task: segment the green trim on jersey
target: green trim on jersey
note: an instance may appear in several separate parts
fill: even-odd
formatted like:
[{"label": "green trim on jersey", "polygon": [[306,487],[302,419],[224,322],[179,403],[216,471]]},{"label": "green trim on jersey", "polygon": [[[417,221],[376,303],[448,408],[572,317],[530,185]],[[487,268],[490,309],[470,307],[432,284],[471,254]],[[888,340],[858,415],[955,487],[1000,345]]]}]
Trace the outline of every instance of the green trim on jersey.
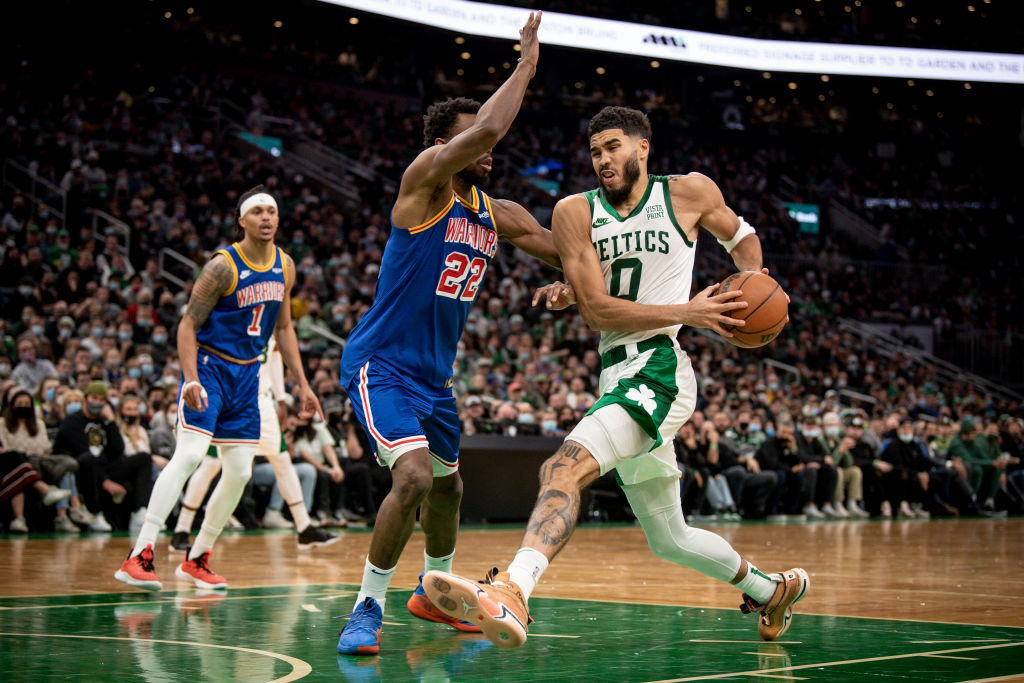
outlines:
[{"label": "green trim on jersey", "polygon": [[591,220],[593,219],[595,199],[596,194],[597,196],[598,190],[594,189],[589,191],[584,192],[583,195],[587,200],[590,208]]},{"label": "green trim on jersey", "polygon": [[663,441],[659,430],[678,394],[676,379],[678,360],[675,348],[655,348],[644,364],[633,376],[621,378],[615,387],[605,392],[588,412],[588,416],[605,405],[618,404],[637,422],[647,435],[655,440],[649,451],[662,445]]},{"label": "green trim on jersey", "polygon": [[639,214],[645,207],[649,198],[653,185],[653,177],[649,177],[649,181],[644,194],[637,205],[628,216],[624,217],[620,216],[618,212],[609,204],[602,189],[598,188],[598,194],[602,204],[606,210],[616,221],[620,223],[630,219]]},{"label": "green trim on jersey", "polygon": [[207,450],[207,455],[213,457],[219,457],[218,447],[211,444]]},{"label": "green trim on jersey", "polygon": [[673,209],[668,176],[651,176],[651,178],[660,181],[664,186],[663,192],[668,215],[671,221],[688,247],[693,248],[694,243],[689,240],[685,232],[678,223]]}]

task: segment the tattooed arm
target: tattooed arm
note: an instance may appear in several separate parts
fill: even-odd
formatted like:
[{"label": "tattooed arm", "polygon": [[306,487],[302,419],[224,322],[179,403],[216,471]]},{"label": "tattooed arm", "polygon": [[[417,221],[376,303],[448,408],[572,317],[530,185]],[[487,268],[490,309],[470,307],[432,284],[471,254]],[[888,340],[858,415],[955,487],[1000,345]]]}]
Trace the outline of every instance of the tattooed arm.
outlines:
[{"label": "tattooed arm", "polygon": [[[194,286],[184,315],[178,326],[177,341],[179,360],[186,384],[190,382],[198,382],[197,365],[197,345],[196,332],[206,322],[210,313],[219,300],[231,287],[234,279],[234,272],[224,256],[217,254],[202,270]],[[202,397],[200,386],[192,385],[183,394],[185,402],[191,409],[199,411],[205,410],[207,404],[206,399]]]}]

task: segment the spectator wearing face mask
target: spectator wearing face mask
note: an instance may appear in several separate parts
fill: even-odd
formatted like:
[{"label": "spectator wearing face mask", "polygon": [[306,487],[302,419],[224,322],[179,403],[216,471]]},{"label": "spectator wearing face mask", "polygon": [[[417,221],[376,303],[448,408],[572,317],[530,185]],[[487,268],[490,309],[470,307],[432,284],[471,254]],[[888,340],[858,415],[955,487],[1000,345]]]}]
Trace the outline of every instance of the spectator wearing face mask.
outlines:
[{"label": "spectator wearing face mask", "polygon": [[798,457],[808,470],[816,472],[813,503],[805,507],[804,512],[809,518],[834,517],[838,516],[832,504],[838,478],[832,457],[827,453],[822,438],[821,421],[812,412],[801,419],[801,431],[796,437]]},{"label": "spectator wearing face mask", "polygon": [[979,505],[986,512],[994,512],[994,497],[999,488],[1001,476],[1006,467],[1006,461],[1001,455],[998,439],[998,429],[993,425],[983,433],[979,433],[978,424],[971,416],[966,416],[961,422],[959,433],[953,438],[947,454],[953,463],[966,469],[969,477],[969,482]]},{"label": "spectator wearing face mask", "polygon": [[[898,516],[909,518],[921,516],[919,512],[925,499],[927,472],[927,465],[924,460],[924,449],[914,436],[913,421],[907,416],[900,420],[895,437],[887,440],[884,445],[879,459],[873,464],[881,473],[884,496],[881,511],[883,517],[891,517],[894,511]],[[913,510],[910,504],[915,504]]]},{"label": "spectator wearing face mask", "polygon": [[833,509],[839,518],[865,518],[870,516],[859,504],[863,499],[863,474],[861,469],[855,464],[852,449],[856,442],[850,437],[844,435],[840,426],[839,414],[833,412],[824,414],[822,440],[827,454],[832,458],[837,475],[837,482],[833,499]]},{"label": "spectator wearing face mask", "polygon": [[17,348],[19,363],[13,369],[11,377],[31,393],[35,393],[44,379],[48,377],[57,377],[56,367],[48,360],[37,356],[40,341],[33,335],[24,335],[18,341]]},{"label": "spectator wearing face mask", "polygon": [[93,381],[86,388],[83,410],[68,415],[59,425],[54,451],[70,454],[79,461],[78,487],[86,507],[96,518],[98,527],[105,524],[110,531],[103,509],[110,509],[109,502],[119,506],[126,498],[133,513],[128,525],[141,527],[152,486],[152,464],[148,453],[125,454],[125,445],[107,398],[107,386],[101,381]]},{"label": "spectator wearing face mask", "polygon": [[[788,418],[779,420],[775,436],[768,438],[755,455],[762,472],[775,472],[778,484],[765,505],[769,521],[780,521],[791,515],[800,518],[808,512],[814,504],[813,499],[818,470],[807,467],[805,462],[799,458],[793,423]],[[817,519],[823,517],[819,510]]]}]

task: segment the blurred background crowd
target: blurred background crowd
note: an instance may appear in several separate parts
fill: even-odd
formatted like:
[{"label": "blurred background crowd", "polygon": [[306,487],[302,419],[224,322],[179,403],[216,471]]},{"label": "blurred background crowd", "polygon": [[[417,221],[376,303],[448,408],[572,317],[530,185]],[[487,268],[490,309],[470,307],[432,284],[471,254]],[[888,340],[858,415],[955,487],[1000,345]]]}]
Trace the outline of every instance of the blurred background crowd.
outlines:
[{"label": "blurred background crowd", "polygon": [[[0,158],[5,166],[0,208],[0,441],[7,529],[102,530],[134,524],[156,473],[173,451],[177,385],[176,327],[199,266],[233,237],[237,196],[262,182],[282,203],[279,243],[294,257],[299,273],[290,303],[307,372],[324,405],[334,448],[361,475],[313,509],[322,519],[372,519],[389,477],[373,463],[366,435],[351,420],[336,372],[345,337],[371,303],[400,171],[421,147],[421,113],[432,100],[457,94],[486,99],[516,59],[507,42],[462,36],[311,2],[258,15],[183,3],[113,3],[119,21],[107,21],[77,3],[55,2],[65,18],[57,27],[40,21],[0,47],[6,75],[0,86]],[[676,438],[688,514],[732,518],[1020,513],[1023,480],[1020,390],[1024,387],[1021,293],[1022,92],[1009,85],[759,73],[545,47],[537,77],[512,130],[498,148],[490,193],[526,205],[544,226],[558,197],[595,186],[583,131],[590,116],[607,103],[643,108],[653,121],[651,173],[704,172],[720,185],[730,206],[758,228],[768,266],[793,298],[789,328],[764,350],[740,350],[711,334],[684,329],[680,341],[693,359],[701,385],[697,415]],[[530,307],[533,291],[560,274],[504,246],[486,278],[459,349],[453,375],[466,434],[563,436],[585,414],[598,395],[598,337],[575,312]],[[960,22],[920,7],[913,22],[883,3],[859,2],[844,9],[808,0],[766,21],[739,2],[683,16],[669,4],[642,14],[594,0],[588,15],[769,38],[971,48],[985,27],[985,49],[1020,52],[1020,28],[1001,19],[1001,3],[983,3]],[[326,468],[308,422],[291,413],[281,407],[295,460]],[[723,279],[734,267],[714,240],[700,240],[694,282],[698,288]],[[811,226],[794,220],[785,203],[820,207],[820,220]],[[53,62],[44,47],[57,40],[82,61]],[[615,518],[615,504],[597,495],[596,518]]]}]

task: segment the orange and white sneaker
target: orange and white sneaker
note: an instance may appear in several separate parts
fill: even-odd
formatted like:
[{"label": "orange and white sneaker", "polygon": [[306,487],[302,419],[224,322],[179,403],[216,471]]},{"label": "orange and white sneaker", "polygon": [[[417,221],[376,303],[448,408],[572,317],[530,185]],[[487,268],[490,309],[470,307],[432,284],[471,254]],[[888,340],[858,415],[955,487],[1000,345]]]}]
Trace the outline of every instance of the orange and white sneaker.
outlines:
[{"label": "orange and white sneaker", "polygon": [[782,636],[790,626],[793,614],[791,605],[804,598],[809,586],[809,578],[804,569],[795,568],[784,572],[770,575],[777,584],[775,592],[767,604],[761,604],[748,595],[743,593],[744,602],[739,608],[745,613],[759,612],[758,633],[765,641],[773,641]]},{"label": "orange and white sneaker", "polygon": [[163,588],[154,571],[154,557],[152,545],[148,544],[136,557],[129,555],[122,564],[120,569],[115,573],[114,578],[127,584],[150,591],[158,591]]},{"label": "orange and white sneaker", "polygon": [[481,633],[481,628],[466,620],[451,617],[444,613],[434,606],[426,595],[423,586],[423,573],[419,578],[420,583],[407,602],[407,608],[411,614],[425,620],[445,624],[460,631],[470,633]]},{"label": "orange and white sneaker", "polygon": [[507,572],[500,573],[494,567],[481,582],[474,582],[447,572],[431,571],[424,575],[423,586],[428,598],[439,609],[450,617],[475,623],[492,643],[504,648],[520,647],[526,641],[528,625],[533,622],[529,616],[526,601],[519,586],[511,581]]},{"label": "orange and white sneaker", "polygon": [[193,582],[196,587],[204,589],[227,589],[227,583],[224,578],[211,571],[208,565],[213,552],[208,550],[194,559],[188,559],[188,552],[185,559],[175,572],[176,576],[180,579]]}]

